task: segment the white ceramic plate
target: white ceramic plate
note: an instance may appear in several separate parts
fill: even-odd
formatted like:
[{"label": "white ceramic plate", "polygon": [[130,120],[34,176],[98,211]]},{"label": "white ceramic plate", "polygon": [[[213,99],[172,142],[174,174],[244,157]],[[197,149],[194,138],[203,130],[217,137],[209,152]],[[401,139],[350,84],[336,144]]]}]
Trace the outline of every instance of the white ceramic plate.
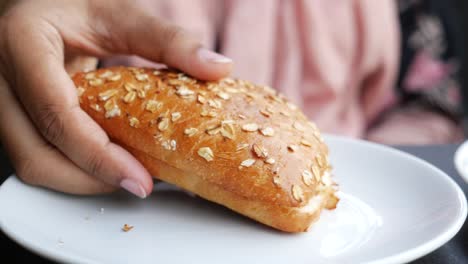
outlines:
[{"label": "white ceramic plate", "polygon": [[[8,179],[0,188],[0,221],[2,230],[14,240],[36,253],[62,262],[77,263],[273,263],[399,263],[411,261],[432,251],[442,245],[455,235],[464,222],[467,214],[466,198],[457,184],[441,171],[421,160],[393,149],[365,142],[335,137],[327,137],[337,180],[342,188],[341,201],[336,210],[324,212],[320,220],[306,233],[292,235],[279,232],[263,226],[217,205],[190,196],[167,185],[159,185],[158,190],[146,200],[141,200],[124,193],[109,196],[81,197],[66,195],[24,185],[15,176]],[[126,223],[135,226],[130,232],[122,232],[121,227]]]},{"label": "white ceramic plate", "polygon": [[455,166],[460,176],[468,183],[468,141],[465,141],[464,143],[460,145],[456,152],[455,151],[454,160]]}]

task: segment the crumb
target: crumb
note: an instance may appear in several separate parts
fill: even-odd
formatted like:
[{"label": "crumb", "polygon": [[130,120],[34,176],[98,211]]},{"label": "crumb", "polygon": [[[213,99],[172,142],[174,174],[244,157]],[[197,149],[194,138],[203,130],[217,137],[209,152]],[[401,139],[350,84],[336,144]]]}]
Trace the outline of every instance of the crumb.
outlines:
[{"label": "crumb", "polygon": [[89,215],[88,217],[87,215],[84,219],[87,221],[91,220],[90,219]]},{"label": "crumb", "polygon": [[104,208],[100,208],[100,213],[103,214],[104,212]]},{"label": "crumb", "polygon": [[60,246],[64,245],[64,244],[63,240],[59,238],[58,241],[57,241]]},{"label": "crumb", "polygon": [[133,226],[126,224],[124,224],[123,228],[122,226],[122,231],[127,232],[133,229]]}]

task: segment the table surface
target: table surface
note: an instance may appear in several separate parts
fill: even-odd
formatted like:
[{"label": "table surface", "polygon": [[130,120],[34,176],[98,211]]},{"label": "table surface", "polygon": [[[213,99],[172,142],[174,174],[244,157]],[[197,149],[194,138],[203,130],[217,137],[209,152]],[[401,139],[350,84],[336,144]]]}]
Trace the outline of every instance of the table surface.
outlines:
[{"label": "table surface", "polygon": [[[468,196],[468,184],[464,183],[457,173],[453,163],[453,156],[458,145],[436,145],[432,146],[402,146],[396,148],[417,156],[431,163],[447,173],[450,176],[460,185],[466,195]],[[468,263],[468,224],[466,221],[459,233],[447,243],[435,251],[411,263],[413,264],[437,263],[440,264],[464,264]],[[10,260],[10,263],[51,263],[51,261],[46,260],[34,254],[29,252],[10,240],[0,230],[0,247],[2,254],[1,258]],[[14,172],[5,154],[0,147],[0,184],[10,175]]]}]

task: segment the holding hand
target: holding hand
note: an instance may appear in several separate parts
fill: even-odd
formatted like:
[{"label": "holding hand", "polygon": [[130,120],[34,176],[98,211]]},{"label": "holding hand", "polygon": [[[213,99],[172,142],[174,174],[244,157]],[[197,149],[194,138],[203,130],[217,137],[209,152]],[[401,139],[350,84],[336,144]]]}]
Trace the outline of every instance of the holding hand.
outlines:
[{"label": "holding hand", "polygon": [[180,28],[162,21],[148,13],[134,1],[124,0],[110,2],[105,0],[79,1],[28,0],[24,1],[12,1],[7,11],[0,19],[0,139],[11,159],[18,175],[25,182],[65,192],[77,194],[93,194],[113,191],[120,186],[140,197],[144,198],[151,192],[153,183],[151,177],[141,164],[125,150],[111,142],[103,130],[85,113],[80,109],[75,87],[69,76],[72,72],[86,68],[91,69],[96,65],[95,57],[103,57],[118,54],[135,54],[182,70],[200,79],[214,80],[228,75],[232,66],[231,60],[201,47],[198,41]]}]

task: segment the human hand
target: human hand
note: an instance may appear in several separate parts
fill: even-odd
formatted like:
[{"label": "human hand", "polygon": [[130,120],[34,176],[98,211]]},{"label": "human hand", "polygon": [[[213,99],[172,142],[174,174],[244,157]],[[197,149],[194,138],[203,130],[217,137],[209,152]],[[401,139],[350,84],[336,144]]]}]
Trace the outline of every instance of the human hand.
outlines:
[{"label": "human hand", "polygon": [[11,1],[9,9],[0,19],[0,139],[11,159],[18,176],[27,183],[73,194],[93,194],[113,191],[120,186],[140,197],[145,198],[152,190],[152,178],[139,162],[122,148],[111,142],[103,130],[84,112],[80,109],[75,87],[68,74],[84,67],[93,68],[96,64],[94,57],[104,57],[116,54],[135,54],[182,70],[201,79],[217,79],[228,75],[232,66],[231,60],[203,48],[196,39],[181,29],[151,15],[136,1],[127,0],[109,1],[104,0],[70,1],[48,0],[26,0],[22,1]]}]

